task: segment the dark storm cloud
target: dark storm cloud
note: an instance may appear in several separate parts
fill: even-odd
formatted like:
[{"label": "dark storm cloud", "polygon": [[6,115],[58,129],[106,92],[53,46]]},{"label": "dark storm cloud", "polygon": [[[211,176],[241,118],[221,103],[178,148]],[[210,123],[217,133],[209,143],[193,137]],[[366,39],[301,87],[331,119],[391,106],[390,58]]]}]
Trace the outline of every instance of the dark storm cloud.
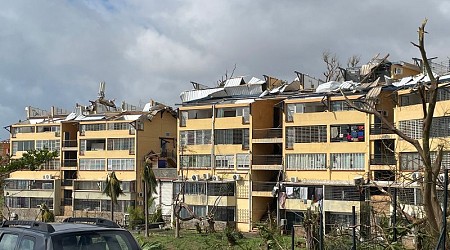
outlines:
[{"label": "dark storm cloud", "polygon": [[[446,60],[448,55],[450,4],[440,1],[327,1],[267,1],[208,1],[104,1],[12,1],[2,4],[0,11],[0,83],[2,87],[0,102],[0,125],[5,126],[24,118],[24,107],[29,105],[45,109],[53,105],[71,110],[76,103],[87,104],[88,100],[96,98],[99,81],[107,81],[106,94],[108,98],[115,98],[117,103],[124,100],[135,105],[153,99],[172,105],[179,102],[179,93],[191,87],[190,80],[213,86],[228,69],[229,73],[237,65],[235,75],[252,75],[262,78],[263,73],[291,81],[295,76],[293,71],[298,70],[320,78],[324,67],[320,57],[323,51],[328,50],[337,54],[343,63],[352,55],[361,55],[363,63],[378,53],[384,55],[390,52],[390,61],[407,60],[419,56],[418,51],[409,43],[417,39],[417,28],[425,17],[429,18],[427,42],[428,54]],[[8,133],[1,131],[0,138],[6,138]]]}]

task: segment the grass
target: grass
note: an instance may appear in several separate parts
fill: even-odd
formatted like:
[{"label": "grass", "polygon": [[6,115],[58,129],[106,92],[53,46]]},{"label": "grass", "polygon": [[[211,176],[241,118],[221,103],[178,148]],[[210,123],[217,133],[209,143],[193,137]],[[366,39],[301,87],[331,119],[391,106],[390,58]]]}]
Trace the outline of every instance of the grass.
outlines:
[{"label": "grass", "polygon": [[[148,243],[144,249],[160,250],[159,249],[171,250],[180,249],[192,250],[203,249],[213,249],[217,250],[226,249],[238,249],[242,250],[255,249],[265,249],[263,239],[256,233],[246,233],[243,238],[237,240],[237,245],[233,246],[229,246],[228,242],[223,232],[219,232],[212,234],[199,234],[195,231],[189,230],[182,230],[178,239],[174,238],[174,231],[171,230],[164,231],[152,232],[147,239],[143,234],[143,233],[135,235],[140,244]],[[280,249],[290,249],[291,239],[289,236],[281,236],[278,240],[278,244],[283,247]],[[300,247],[295,249],[301,249]]]}]

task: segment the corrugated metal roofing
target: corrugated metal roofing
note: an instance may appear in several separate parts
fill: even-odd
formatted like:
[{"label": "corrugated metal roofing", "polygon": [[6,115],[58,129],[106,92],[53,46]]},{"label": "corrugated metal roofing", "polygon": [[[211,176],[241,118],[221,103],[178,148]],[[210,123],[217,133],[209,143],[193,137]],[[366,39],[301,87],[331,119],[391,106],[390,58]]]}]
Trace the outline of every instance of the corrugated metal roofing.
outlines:
[{"label": "corrugated metal roofing", "polygon": [[226,87],[238,86],[242,84],[243,82],[243,77],[235,77],[237,78],[232,78],[227,80],[224,85]]},{"label": "corrugated metal roofing", "polygon": [[142,116],[140,115],[123,115],[124,120],[133,121],[134,121],[140,118]]},{"label": "corrugated metal roofing", "polygon": [[214,88],[210,89],[200,90],[195,90],[185,91],[180,94],[180,99],[181,97],[182,102],[188,102],[190,101],[202,99],[208,97],[210,94],[221,91],[224,89],[222,88]]},{"label": "corrugated metal roofing", "polygon": [[247,84],[251,85],[252,84],[264,84],[265,82],[265,81],[255,77],[252,77],[248,82]]}]

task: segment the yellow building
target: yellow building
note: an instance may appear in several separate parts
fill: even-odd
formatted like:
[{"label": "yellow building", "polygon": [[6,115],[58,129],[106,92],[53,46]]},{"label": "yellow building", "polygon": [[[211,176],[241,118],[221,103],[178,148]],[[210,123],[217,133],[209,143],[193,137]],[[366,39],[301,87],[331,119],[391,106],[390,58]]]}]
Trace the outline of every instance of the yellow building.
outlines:
[{"label": "yellow building", "polygon": [[10,213],[15,213],[21,218],[35,219],[39,204],[46,203],[56,215],[67,216],[98,216],[107,217],[111,208],[110,199],[103,192],[107,173],[115,171],[125,194],[118,197],[118,205],[115,209],[120,215],[127,211],[128,206],[143,206],[143,195],[142,174],[145,160],[149,155],[154,162],[154,167],[175,167],[176,121],[176,114],[170,107],[151,101],[140,112],[132,105],[123,104],[121,108],[110,107],[98,101],[87,107],[77,106],[73,113],[63,112],[54,108],[49,112],[27,107],[27,119],[10,126],[11,138],[10,137],[12,158],[19,158],[28,150],[48,148],[59,153],[59,157],[41,167],[39,171],[19,171],[12,173],[6,181],[5,191],[6,203]]},{"label": "yellow building", "polygon": [[[199,88],[181,93],[183,103],[179,110],[178,130],[180,141],[178,149],[179,157],[179,176],[174,194],[179,194],[179,200],[188,204],[197,215],[204,216],[214,208],[222,213],[215,220],[235,223],[238,230],[252,231],[257,223],[266,219],[269,213],[277,217],[278,223],[289,228],[295,224],[301,224],[305,211],[322,209],[326,232],[336,226],[350,226],[353,206],[358,216],[358,224],[368,223],[367,211],[372,183],[385,187],[395,181],[397,170],[396,144],[397,138],[373,115],[358,111],[349,106],[341,94],[331,91],[306,92],[298,79],[289,84],[267,76],[265,81],[254,78],[247,82],[241,77],[230,79],[218,88]],[[388,122],[395,123],[395,85],[363,85],[355,94],[355,85],[346,90],[346,96],[358,106],[361,100],[370,101]],[[182,212],[182,217],[189,215],[187,211]]]}]

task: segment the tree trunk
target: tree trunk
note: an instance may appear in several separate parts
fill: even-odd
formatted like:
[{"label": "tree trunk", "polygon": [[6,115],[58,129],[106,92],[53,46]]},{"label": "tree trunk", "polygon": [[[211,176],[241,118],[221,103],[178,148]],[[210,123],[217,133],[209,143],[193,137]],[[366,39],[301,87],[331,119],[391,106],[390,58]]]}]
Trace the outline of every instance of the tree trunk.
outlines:
[{"label": "tree trunk", "polygon": [[111,221],[115,222],[114,221],[114,203],[112,199],[111,201]]},{"label": "tree trunk", "polygon": [[148,207],[148,195],[147,186],[147,182],[144,182],[144,204],[145,222],[145,236],[147,237],[149,236],[148,225]]}]

